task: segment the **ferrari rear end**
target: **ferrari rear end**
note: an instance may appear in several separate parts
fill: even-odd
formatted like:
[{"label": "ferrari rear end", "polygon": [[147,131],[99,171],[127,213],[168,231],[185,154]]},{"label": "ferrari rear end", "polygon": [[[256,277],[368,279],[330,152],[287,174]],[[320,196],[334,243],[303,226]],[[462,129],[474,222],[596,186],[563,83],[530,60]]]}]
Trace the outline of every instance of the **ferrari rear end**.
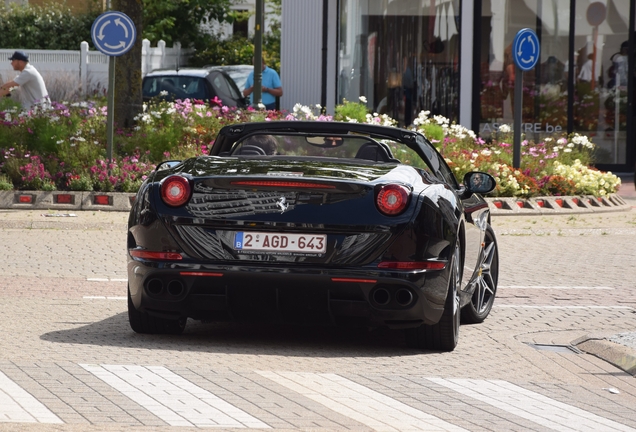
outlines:
[{"label": "ferrari rear end", "polygon": [[387,326],[391,328],[412,328],[437,322],[442,314],[448,289],[448,264],[455,240],[452,214],[445,216],[441,203],[452,200],[447,189],[424,173],[393,160],[379,163],[347,157],[339,159],[304,155],[246,156],[230,154],[194,158],[156,171],[140,190],[129,219],[128,246],[129,313],[133,329],[141,333],[180,332],[187,318],[208,321],[269,321],[300,324]]}]

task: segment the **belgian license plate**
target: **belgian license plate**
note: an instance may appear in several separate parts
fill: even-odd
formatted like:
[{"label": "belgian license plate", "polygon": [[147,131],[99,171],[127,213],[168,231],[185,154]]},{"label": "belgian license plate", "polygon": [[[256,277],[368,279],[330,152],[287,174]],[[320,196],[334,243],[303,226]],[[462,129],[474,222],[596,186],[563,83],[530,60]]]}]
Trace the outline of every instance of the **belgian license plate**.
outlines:
[{"label": "belgian license plate", "polygon": [[289,234],[256,232],[235,232],[234,249],[242,251],[260,251],[301,253],[312,254],[321,254],[326,252],[326,235],[304,234]]}]

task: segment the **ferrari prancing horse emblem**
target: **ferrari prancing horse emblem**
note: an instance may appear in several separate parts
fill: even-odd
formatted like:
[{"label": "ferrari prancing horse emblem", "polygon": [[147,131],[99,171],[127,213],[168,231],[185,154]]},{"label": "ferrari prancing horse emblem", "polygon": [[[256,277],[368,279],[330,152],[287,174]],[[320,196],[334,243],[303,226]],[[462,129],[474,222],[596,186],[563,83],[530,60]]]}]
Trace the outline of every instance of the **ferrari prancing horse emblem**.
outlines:
[{"label": "ferrari prancing horse emblem", "polygon": [[277,204],[281,211],[281,214],[288,210],[289,205],[288,204],[285,197],[280,197],[277,203]]}]

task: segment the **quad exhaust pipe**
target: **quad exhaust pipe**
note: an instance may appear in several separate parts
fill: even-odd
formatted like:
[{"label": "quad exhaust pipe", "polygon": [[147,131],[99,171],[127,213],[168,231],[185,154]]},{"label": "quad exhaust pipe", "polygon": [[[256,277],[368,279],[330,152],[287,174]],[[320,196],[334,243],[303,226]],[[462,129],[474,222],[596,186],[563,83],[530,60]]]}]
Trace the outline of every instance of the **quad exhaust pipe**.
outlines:
[{"label": "quad exhaust pipe", "polygon": [[146,289],[148,293],[154,296],[162,295],[165,291],[169,295],[173,297],[177,297],[182,295],[184,293],[185,289],[184,285],[182,281],[178,279],[174,279],[170,281],[165,286],[163,280],[156,278],[154,278],[149,280],[146,284]]},{"label": "quad exhaust pipe", "polygon": [[384,305],[390,304],[389,303],[391,299],[391,295],[387,289],[383,288],[378,288],[373,292],[372,297],[375,303],[376,303],[381,306],[386,306]]},{"label": "quad exhaust pipe", "polygon": [[387,306],[393,301],[398,305],[402,307],[406,307],[412,304],[414,300],[413,293],[409,290],[405,288],[399,288],[394,294],[393,291],[383,287],[380,287],[373,291],[371,295],[372,299],[377,305],[382,306]]}]

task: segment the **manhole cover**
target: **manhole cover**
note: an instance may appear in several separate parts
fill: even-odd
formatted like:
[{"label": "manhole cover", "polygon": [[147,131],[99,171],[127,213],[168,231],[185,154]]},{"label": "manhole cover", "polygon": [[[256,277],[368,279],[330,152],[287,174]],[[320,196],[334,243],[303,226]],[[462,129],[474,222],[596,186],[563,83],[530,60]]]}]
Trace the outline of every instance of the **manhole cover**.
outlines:
[{"label": "manhole cover", "polygon": [[570,353],[581,354],[582,352],[577,348],[573,346],[569,345],[562,345],[542,344],[538,344],[528,343],[528,345],[538,350],[543,350],[552,352],[563,353]]}]

